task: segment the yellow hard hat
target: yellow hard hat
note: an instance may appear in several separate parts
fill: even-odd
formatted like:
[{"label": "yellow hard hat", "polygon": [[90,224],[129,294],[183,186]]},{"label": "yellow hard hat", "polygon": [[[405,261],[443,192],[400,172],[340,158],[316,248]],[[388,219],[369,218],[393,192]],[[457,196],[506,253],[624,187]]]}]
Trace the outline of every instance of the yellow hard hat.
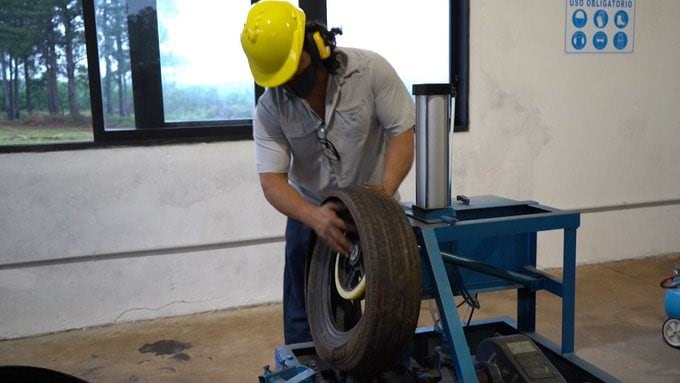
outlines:
[{"label": "yellow hard hat", "polygon": [[304,40],[306,16],[302,10],[289,2],[273,0],[262,0],[251,7],[241,35],[241,45],[248,59],[249,65],[255,81],[259,85],[265,87],[277,87],[288,81],[297,71]]}]

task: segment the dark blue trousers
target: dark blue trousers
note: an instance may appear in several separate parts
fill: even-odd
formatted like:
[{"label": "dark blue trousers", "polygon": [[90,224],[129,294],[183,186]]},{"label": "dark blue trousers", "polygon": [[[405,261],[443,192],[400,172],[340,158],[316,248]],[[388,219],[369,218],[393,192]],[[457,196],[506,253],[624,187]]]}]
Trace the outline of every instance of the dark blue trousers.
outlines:
[{"label": "dark blue trousers", "polygon": [[311,341],[312,339],[307,319],[307,315],[305,307],[305,279],[307,255],[313,250],[314,234],[311,228],[296,220],[288,218],[285,235],[286,239],[284,275],[283,279],[283,315],[285,344],[291,344]]}]

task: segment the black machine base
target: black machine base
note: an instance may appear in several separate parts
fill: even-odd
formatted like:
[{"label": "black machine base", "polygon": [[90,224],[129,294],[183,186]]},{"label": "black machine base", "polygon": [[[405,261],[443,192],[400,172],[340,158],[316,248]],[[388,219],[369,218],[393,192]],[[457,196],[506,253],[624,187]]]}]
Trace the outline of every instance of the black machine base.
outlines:
[{"label": "black machine base", "polygon": [[[531,334],[522,334],[509,321],[479,322],[465,327],[465,334],[471,355],[475,355],[477,375],[479,382],[499,383],[504,382],[526,383],[589,382],[608,382],[617,380],[574,355],[561,355],[556,347],[546,340]],[[260,383],[361,383],[365,382],[378,383],[432,383],[436,382],[449,383],[457,383],[455,370],[443,336],[433,327],[417,329],[412,344],[404,358],[392,369],[370,377],[358,377],[349,375],[335,369],[318,358],[312,342],[277,347],[275,351],[276,370],[272,371],[267,365],[259,379]]]}]

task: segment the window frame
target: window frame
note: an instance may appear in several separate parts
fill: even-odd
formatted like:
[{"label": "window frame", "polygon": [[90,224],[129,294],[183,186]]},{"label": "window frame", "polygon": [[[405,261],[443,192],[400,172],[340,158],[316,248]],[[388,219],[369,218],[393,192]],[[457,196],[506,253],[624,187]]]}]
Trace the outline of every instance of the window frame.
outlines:
[{"label": "window frame", "polygon": [[469,32],[470,0],[450,0],[449,13],[450,45],[449,49],[450,65],[450,81],[456,89],[455,109],[454,128],[454,132],[469,132]]},{"label": "window frame", "polygon": [[[134,140],[161,139],[182,139],[205,140],[213,139],[230,140],[245,140],[252,139],[252,120],[203,121],[164,123],[160,59],[160,46],[157,34],[142,33],[129,24],[129,37],[135,117],[135,130],[109,131],[105,129],[102,108],[101,81],[99,73],[99,57],[96,37],[94,0],[83,0],[83,7],[86,35],[91,40],[88,46],[88,68],[94,66],[97,73],[95,77],[91,72],[90,84],[95,142],[112,142]],[[468,131],[469,29],[469,0],[449,0],[449,7],[449,65],[450,69],[449,80],[456,89],[456,103],[454,123],[454,132]],[[325,24],[327,20],[326,0],[299,0],[298,4],[305,12],[309,20],[316,20]],[[265,89],[253,84],[255,88],[255,103]],[[135,83],[144,83],[145,87],[136,86]],[[157,31],[157,17],[153,21]],[[95,102],[98,113],[94,114]],[[258,0],[251,0],[252,5]],[[91,23],[88,28],[88,18]]]},{"label": "window frame", "polygon": [[[160,46],[157,34],[151,38],[147,35],[137,41],[135,31],[129,31],[130,45],[130,60],[144,60],[154,65],[147,65],[144,71],[139,70],[140,65],[132,64],[133,90],[133,102],[135,110],[135,130],[106,130],[104,118],[101,77],[95,13],[95,0],[82,0],[82,4],[87,60],[93,135],[93,141],[87,142],[5,146],[0,147],[0,152],[17,152],[85,149],[118,145],[155,145],[168,143],[252,140],[252,119],[213,121],[164,122],[161,75],[160,70]],[[462,132],[469,131],[468,115],[469,51],[469,0],[449,0],[449,51],[450,81],[457,91],[454,125],[454,132]],[[325,0],[298,0],[298,4],[306,13],[309,20],[316,20],[325,24],[327,11]],[[265,90],[253,83],[255,103]],[[135,79],[143,79],[143,83],[152,85],[146,88],[136,88]],[[153,109],[145,109],[139,100],[143,99],[146,107],[152,99]],[[259,0],[250,0],[251,5]],[[142,41],[144,46],[138,45]]]},{"label": "window frame", "polygon": [[[449,81],[456,90],[454,118],[454,132],[469,132],[469,126],[469,30],[470,0],[449,0]],[[327,22],[327,16],[326,0],[321,1],[315,0],[299,0],[299,5],[305,12],[309,20],[321,21],[325,26]]]},{"label": "window frame", "polygon": [[[83,0],[83,15],[85,22],[85,35],[87,51],[93,130],[95,143],[113,144],[120,143],[127,144],[131,142],[150,143],[204,141],[218,140],[222,141],[245,140],[252,139],[252,119],[245,119],[206,121],[164,122],[160,58],[160,48],[158,34],[143,34],[128,22],[134,111],[135,119],[135,129],[127,130],[106,130],[104,118],[100,68],[95,15],[95,0]],[[154,11],[152,23],[157,32],[157,13]],[[261,90],[255,90],[255,100],[261,94]],[[155,10],[155,0],[151,1]]]}]

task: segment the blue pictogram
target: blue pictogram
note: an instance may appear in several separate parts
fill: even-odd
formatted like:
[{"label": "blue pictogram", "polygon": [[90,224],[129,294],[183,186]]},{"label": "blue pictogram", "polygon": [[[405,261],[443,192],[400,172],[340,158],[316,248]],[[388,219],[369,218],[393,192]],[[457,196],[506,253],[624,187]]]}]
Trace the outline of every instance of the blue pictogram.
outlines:
[{"label": "blue pictogram", "polygon": [[585,26],[587,22],[587,16],[586,12],[582,9],[577,9],[573,14],[572,19],[573,25],[577,28],[581,28]]},{"label": "blue pictogram", "polygon": [[601,50],[605,48],[607,44],[607,36],[604,32],[600,31],[593,36],[593,45],[596,49]]},{"label": "blue pictogram", "polygon": [[613,40],[613,45],[614,45],[616,49],[621,50],[625,49],[626,45],[627,47],[628,39],[626,33],[622,32],[618,32],[614,35]]},{"label": "blue pictogram", "polygon": [[614,23],[617,27],[621,29],[625,28],[628,24],[629,20],[629,16],[627,12],[623,10],[619,10],[615,15],[614,19]]},{"label": "blue pictogram", "polygon": [[595,14],[593,20],[596,27],[600,29],[604,28],[607,25],[608,21],[608,15],[606,11],[602,10],[598,10]]},{"label": "blue pictogram", "polygon": [[572,35],[571,42],[574,49],[579,50],[583,49],[585,47],[587,40],[586,34],[580,31],[577,31]]}]

